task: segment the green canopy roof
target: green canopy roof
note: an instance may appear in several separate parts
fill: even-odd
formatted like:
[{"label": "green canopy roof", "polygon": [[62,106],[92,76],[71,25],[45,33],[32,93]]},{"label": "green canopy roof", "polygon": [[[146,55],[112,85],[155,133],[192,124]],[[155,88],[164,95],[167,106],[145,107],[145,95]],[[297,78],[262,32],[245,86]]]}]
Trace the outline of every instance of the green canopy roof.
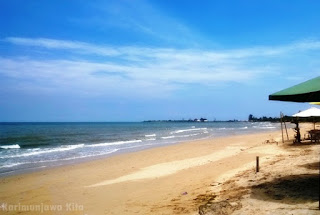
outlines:
[{"label": "green canopy roof", "polygon": [[280,91],[273,94],[269,95],[269,100],[289,101],[296,102],[320,102],[320,76],[302,83],[286,89]]}]

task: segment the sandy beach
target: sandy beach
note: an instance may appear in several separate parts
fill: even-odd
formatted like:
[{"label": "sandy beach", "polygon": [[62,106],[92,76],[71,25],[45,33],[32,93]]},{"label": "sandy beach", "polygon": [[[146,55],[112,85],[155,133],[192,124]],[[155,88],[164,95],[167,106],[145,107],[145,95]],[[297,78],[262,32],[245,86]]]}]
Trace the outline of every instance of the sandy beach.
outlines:
[{"label": "sandy beach", "polygon": [[46,0],[0,0],[0,215],[306,215],[320,215],[320,31],[320,1],[219,1],[107,0],[82,1]]},{"label": "sandy beach", "polygon": [[[318,208],[319,192],[319,144],[292,145],[292,142],[281,143],[281,131],[273,132],[225,137],[195,141],[118,155],[108,158],[18,175],[0,178],[0,214],[129,214],[261,214],[319,214]],[[256,155],[260,157],[260,173],[255,173]],[[292,128],[289,132],[289,138],[293,138]]]}]

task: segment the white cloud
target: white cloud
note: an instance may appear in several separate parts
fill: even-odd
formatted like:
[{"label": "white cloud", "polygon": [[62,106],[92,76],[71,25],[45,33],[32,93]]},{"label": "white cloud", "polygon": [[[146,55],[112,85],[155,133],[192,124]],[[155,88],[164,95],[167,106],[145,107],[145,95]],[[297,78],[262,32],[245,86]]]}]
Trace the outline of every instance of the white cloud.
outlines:
[{"label": "white cloud", "polygon": [[[131,46],[125,47],[103,46],[76,41],[69,41],[40,38],[39,39],[11,37],[3,40],[11,44],[45,49],[49,52],[54,49],[69,54],[70,58],[61,59],[58,54],[54,60],[44,59],[39,59],[33,56],[22,57],[0,57],[0,74],[12,79],[19,80],[20,86],[32,87],[31,83],[38,87],[42,86],[48,89],[80,92],[91,94],[126,95],[159,96],[168,95],[174,91],[190,84],[195,84],[209,87],[213,85],[233,82],[242,83],[247,83],[258,80],[264,76],[279,73],[284,64],[278,62],[280,58],[307,51],[320,50],[320,41],[307,41],[274,47],[258,47],[229,50],[216,50],[157,48]],[[99,60],[94,58],[100,56]]]},{"label": "white cloud", "polygon": [[48,49],[62,49],[70,51],[76,51],[82,54],[93,54],[105,56],[122,56],[128,59],[130,56],[135,57],[144,57],[169,59],[182,60],[189,60],[212,59],[216,60],[231,59],[266,56],[276,56],[291,52],[316,50],[320,49],[320,41],[316,41],[314,40],[298,42],[286,45],[278,46],[265,46],[239,49],[219,50],[191,49],[156,48],[133,46],[120,46],[118,47],[92,44],[78,41],[59,40],[44,38],[31,38],[10,37],[3,39],[3,41],[18,45],[40,47]]},{"label": "white cloud", "polygon": [[40,38],[35,39],[25,38],[13,37],[9,37],[4,40],[13,44],[20,45],[30,46],[41,47],[49,49],[61,49],[70,50],[88,53],[91,54],[95,54],[108,56],[119,55],[118,51],[116,49],[108,47],[103,47],[77,41],[53,40],[54,39]]}]

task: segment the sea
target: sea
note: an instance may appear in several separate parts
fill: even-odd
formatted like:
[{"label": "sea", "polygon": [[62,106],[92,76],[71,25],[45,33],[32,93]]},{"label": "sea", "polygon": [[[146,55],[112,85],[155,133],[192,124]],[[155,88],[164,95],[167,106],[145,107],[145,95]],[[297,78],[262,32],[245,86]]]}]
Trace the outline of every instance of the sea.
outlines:
[{"label": "sea", "polygon": [[260,122],[165,122],[96,122],[32,123],[0,123],[0,176],[15,174],[74,163],[111,156],[117,154],[143,150],[148,148],[159,147],[194,140],[213,138],[232,135],[245,134],[276,130],[280,127],[280,123]]}]

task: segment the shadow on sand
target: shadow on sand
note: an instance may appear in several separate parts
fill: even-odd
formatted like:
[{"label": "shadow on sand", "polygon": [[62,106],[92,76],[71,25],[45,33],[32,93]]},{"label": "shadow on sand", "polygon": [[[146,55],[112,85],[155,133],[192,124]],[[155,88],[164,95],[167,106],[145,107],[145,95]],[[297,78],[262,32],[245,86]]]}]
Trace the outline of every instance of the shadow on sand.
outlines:
[{"label": "shadow on sand", "polygon": [[312,142],[309,140],[305,140],[300,143],[292,143],[292,141],[287,141],[287,146],[290,147],[298,147],[309,146],[316,145],[320,145],[320,142]]},{"label": "shadow on sand", "polygon": [[261,200],[283,202],[281,203],[292,204],[303,203],[319,201],[319,174],[304,174],[302,175],[293,175],[275,179],[275,180],[261,184],[251,187],[252,191],[251,197],[257,199]]},{"label": "shadow on sand", "polygon": [[302,165],[299,166],[302,167],[312,170],[319,170],[320,163],[318,162],[313,162],[315,163],[310,163]]}]

